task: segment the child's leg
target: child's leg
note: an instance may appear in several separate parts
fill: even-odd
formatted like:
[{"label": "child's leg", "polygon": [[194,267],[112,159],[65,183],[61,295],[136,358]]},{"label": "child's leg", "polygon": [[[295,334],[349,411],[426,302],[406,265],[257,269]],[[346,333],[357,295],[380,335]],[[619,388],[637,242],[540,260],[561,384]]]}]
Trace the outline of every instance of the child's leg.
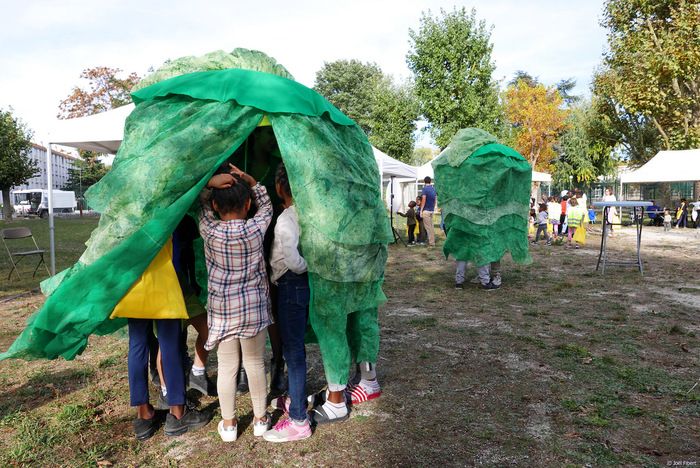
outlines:
[{"label": "child's leg", "polygon": [[148,336],[152,331],[152,321],[145,319],[128,319],[129,344],[128,359],[128,372],[130,399],[130,404],[137,407],[138,417],[142,419],[149,419],[153,417],[153,407],[149,408],[148,377],[148,363],[149,355]]},{"label": "child's leg", "polygon": [[240,340],[243,365],[245,367],[249,382],[250,392],[255,420],[260,420],[265,418],[267,405],[267,385],[265,363],[265,346],[267,334],[267,330],[263,330],[251,338],[244,338]]},{"label": "child's leg", "polygon": [[414,243],[414,237],[415,225],[409,225],[407,226],[408,234],[408,242],[410,243]]},{"label": "child's leg", "polygon": [[360,383],[349,390],[351,403],[355,405],[376,398],[381,395],[380,387],[376,379],[376,364],[379,348],[379,329],[377,317],[377,308],[359,311],[348,315],[348,329],[347,334],[352,354],[355,360],[360,366],[361,378]]},{"label": "child's leg", "polygon": [[[184,409],[185,399],[185,382],[182,357],[182,324],[180,319],[163,319],[161,320],[156,320],[161,357],[164,382],[167,388],[167,401],[172,413],[177,417],[181,416],[180,412]],[[176,409],[173,407],[181,407]]]},{"label": "child's leg", "polygon": [[290,272],[281,277],[279,281],[278,311],[279,325],[282,337],[283,350],[288,369],[290,403],[289,408],[289,414],[292,419],[302,421],[307,419],[306,409],[307,405],[306,394],[306,373],[307,369],[304,339],[308,318],[309,292],[307,275],[296,275]]},{"label": "child's leg", "polygon": [[466,266],[467,262],[463,261],[457,261],[456,263],[455,284],[460,285],[464,283],[465,282],[465,278]]},{"label": "child's leg", "polygon": [[567,232],[568,240],[568,244],[571,245],[572,243],[572,238],[575,233],[576,229],[577,228],[571,227],[569,227]]},{"label": "child's leg", "polygon": [[204,348],[208,335],[207,314],[201,314],[189,319],[189,323],[194,327],[198,334],[195,343],[195,353],[194,366],[205,369],[209,352]]},{"label": "child's leg", "polygon": [[225,427],[230,427],[236,425],[235,403],[237,380],[240,358],[240,345],[239,340],[234,339],[226,342],[219,343],[217,352],[218,364],[218,371],[217,386],[222,416]]},{"label": "child's leg", "polygon": [[486,264],[477,268],[477,272],[481,285],[484,286],[488,284],[490,282],[491,278],[490,264]]}]

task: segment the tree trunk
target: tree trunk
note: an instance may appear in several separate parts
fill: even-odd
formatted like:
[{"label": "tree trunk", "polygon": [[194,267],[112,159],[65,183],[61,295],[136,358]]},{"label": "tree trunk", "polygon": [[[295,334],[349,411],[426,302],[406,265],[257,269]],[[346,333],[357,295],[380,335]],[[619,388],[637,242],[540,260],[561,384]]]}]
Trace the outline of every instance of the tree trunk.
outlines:
[{"label": "tree trunk", "polygon": [[2,192],[3,210],[3,216],[6,221],[12,221],[13,207],[12,203],[10,199],[10,187],[3,187],[1,191]]}]

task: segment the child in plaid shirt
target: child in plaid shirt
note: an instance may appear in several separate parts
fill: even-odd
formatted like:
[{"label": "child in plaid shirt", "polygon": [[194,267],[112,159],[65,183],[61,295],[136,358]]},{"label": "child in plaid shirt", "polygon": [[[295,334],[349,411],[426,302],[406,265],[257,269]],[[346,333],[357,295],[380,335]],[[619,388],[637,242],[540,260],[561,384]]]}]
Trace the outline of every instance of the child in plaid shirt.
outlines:
[{"label": "child in plaid shirt", "polygon": [[[271,323],[269,288],[263,252],[263,239],[272,217],[272,205],[266,190],[249,175],[232,165],[231,173],[214,175],[207,186],[213,188],[204,202],[199,221],[200,233],[203,239],[208,273],[208,320],[209,336],[204,348],[210,350],[218,345],[218,391],[222,416],[218,431],[223,441],[231,442],[237,439],[237,419],[235,415],[236,384],[241,356],[248,377],[254,414],[254,436],[261,436],[269,429],[270,419],[266,412],[267,404],[267,387],[264,357],[266,329]],[[253,200],[258,210],[253,218],[245,220]]]}]

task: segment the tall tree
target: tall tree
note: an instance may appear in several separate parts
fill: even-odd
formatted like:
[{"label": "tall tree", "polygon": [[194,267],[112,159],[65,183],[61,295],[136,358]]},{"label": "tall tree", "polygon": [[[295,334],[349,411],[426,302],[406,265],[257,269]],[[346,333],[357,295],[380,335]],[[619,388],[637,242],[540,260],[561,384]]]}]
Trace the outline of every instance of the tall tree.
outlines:
[{"label": "tall tree", "polygon": [[105,67],[96,67],[83,70],[79,78],[89,80],[87,88],[74,87],[70,95],[59,104],[59,118],[73,118],[96,114],[114,108],[119,107],[132,102],[130,92],[133,87],[141,79],[138,75],[132,72],[124,78],[119,78],[120,69]]},{"label": "tall tree", "polygon": [[600,119],[590,102],[584,102],[571,109],[566,121],[566,127],[560,138],[557,148],[559,155],[554,161],[553,179],[555,184],[565,187],[571,179],[578,184],[582,183],[588,184],[594,181],[598,176],[611,174],[615,168],[615,161],[612,156],[614,147],[614,143],[598,137],[600,133]]},{"label": "tall tree", "polygon": [[[59,104],[59,118],[64,119],[75,118],[100,113],[132,102],[130,91],[140,81],[140,77],[134,72],[122,78],[118,76],[122,70],[116,68],[102,67],[84,69],[79,78],[88,80],[88,88],[74,87],[70,95]],[[78,192],[78,197],[82,198],[86,190],[101,179],[109,171],[99,159],[100,154],[89,151],[79,150],[80,160],[75,163],[73,168],[69,170],[69,180],[64,188]]]},{"label": "tall tree", "polygon": [[493,46],[490,40],[490,30],[484,21],[477,21],[475,9],[468,13],[464,7],[448,12],[441,10],[440,16],[435,17],[429,12],[423,13],[418,30],[409,29],[411,49],[407,56],[407,63],[414,75],[416,95],[423,115],[428,122],[428,128],[437,145],[444,149],[459,128],[476,127],[493,132],[497,131],[502,115],[498,94],[498,84],[493,78],[495,65],[491,57]]},{"label": "tall tree", "polygon": [[358,60],[339,60],[332,62],[326,62],[316,74],[314,89],[358,124],[368,135],[373,124],[372,106],[377,89],[384,77],[382,70],[375,63],[363,63]]},{"label": "tall tree", "polygon": [[509,86],[505,93],[505,108],[508,119],[514,127],[515,148],[528,159],[534,169],[549,170],[550,161],[555,157],[554,145],[565,126],[567,111],[561,108],[563,101],[555,87],[548,88],[541,84],[532,87],[525,81],[520,80],[514,85]]},{"label": "tall tree", "polygon": [[0,189],[2,193],[3,207],[3,215],[6,220],[12,220],[13,204],[10,198],[10,189],[14,186],[22,184],[35,175],[39,170],[34,161],[30,160],[28,155],[31,150],[31,142],[32,132],[28,130],[25,124],[12,115],[11,111],[0,109]]},{"label": "tall tree", "polygon": [[597,81],[602,82],[616,112],[624,119],[626,114],[632,116],[633,121],[652,124],[657,131],[661,144],[664,149],[684,149],[700,146],[700,7],[697,0],[606,0],[602,25],[608,29],[608,51],[604,56],[603,66]]},{"label": "tall tree", "polygon": [[556,88],[565,103],[569,106],[573,106],[581,100],[581,96],[575,95],[571,93],[576,86],[576,80],[573,78],[566,79],[562,79],[557,83]]},{"label": "tall tree", "polygon": [[340,60],[326,64],[316,73],[315,90],[321,94],[358,124],[367,135],[370,142],[376,147],[397,159],[407,162],[411,159],[414,142],[413,134],[418,116],[418,108],[410,83],[396,86],[391,77],[385,76],[376,64],[361,62],[357,60]]}]

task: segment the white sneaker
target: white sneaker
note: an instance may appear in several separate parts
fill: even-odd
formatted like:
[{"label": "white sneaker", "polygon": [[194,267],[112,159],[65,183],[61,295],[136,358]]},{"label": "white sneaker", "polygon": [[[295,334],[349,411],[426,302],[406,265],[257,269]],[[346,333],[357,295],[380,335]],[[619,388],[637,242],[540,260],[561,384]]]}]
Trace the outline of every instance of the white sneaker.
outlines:
[{"label": "white sneaker", "polygon": [[225,428],[223,420],[221,420],[218,425],[217,429],[219,434],[221,438],[224,442],[232,442],[236,441],[237,437],[237,424],[231,427]]},{"label": "white sneaker", "polygon": [[500,273],[496,273],[496,274],[492,280],[491,280],[495,286],[499,286],[500,287],[502,283],[501,275]]},{"label": "white sneaker", "polygon": [[271,424],[271,420],[270,415],[266,413],[264,421],[258,421],[254,422],[254,437],[260,437],[266,432],[270,429]]}]

